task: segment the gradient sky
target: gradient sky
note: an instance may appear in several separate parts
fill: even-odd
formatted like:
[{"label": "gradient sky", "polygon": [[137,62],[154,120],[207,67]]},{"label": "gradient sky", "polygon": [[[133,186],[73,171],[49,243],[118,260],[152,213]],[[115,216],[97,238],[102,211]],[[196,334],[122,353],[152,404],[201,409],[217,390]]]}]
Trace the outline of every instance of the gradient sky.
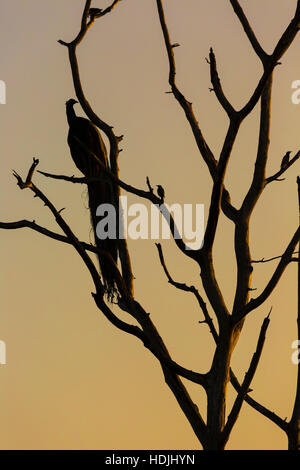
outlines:
[{"label": "gradient sky", "polygon": [[[74,249],[26,229],[1,232],[1,304],[0,337],[7,345],[7,365],[0,367],[0,449],[199,449],[199,444],[164,380],[158,363],[136,339],[116,330],[97,310],[90,294],[93,288],[89,275]],[[94,25],[77,51],[85,95],[98,114],[124,136],[120,158],[120,173],[123,180],[144,189],[147,175],[153,184],[164,185],[167,203],[203,203],[207,212],[211,188],[208,172],[197,151],[190,129],[180,108],[168,91],[168,65],[154,0],[123,0],[112,13]],[[11,169],[25,176],[34,156],[40,159],[40,169],[70,175],[79,174],[71,160],[66,140],[68,128],[65,115],[65,101],[74,95],[66,48],[57,43],[57,39],[72,40],[78,32],[84,0],[17,0],[1,2],[0,31],[1,66],[0,77],[7,85],[7,103],[0,106],[1,132],[1,221],[29,219],[59,232],[48,210],[28,191],[19,191]],[[212,149],[218,156],[227,128],[227,118],[210,91],[209,70],[206,60],[210,46],[214,48],[224,90],[234,105],[239,108],[247,101],[261,74],[261,66],[227,0],[165,0],[165,11],[172,41],[182,45],[175,49],[178,85],[193,104],[201,127]],[[272,306],[271,321],[263,354],[253,385],[253,396],[282,417],[291,417],[297,368],[291,361],[291,344],[296,338],[296,265],[289,265],[276,291],[261,308],[248,318],[233,357],[233,366],[239,379],[243,378],[255,348],[261,322]],[[129,241],[134,272],[136,297],[151,315],[175,360],[192,369],[206,371],[213,353],[213,343],[206,326],[197,324],[202,317],[193,298],[169,285],[164,276],[153,240]],[[279,255],[284,250],[298,223],[296,178],[300,169],[298,163],[287,172],[285,181],[268,186],[256,208],[251,227],[251,250],[254,259]],[[267,174],[277,171],[285,150],[299,151],[300,106],[291,103],[292,82],[300,78],[299,52],[300,40],[298,36],[276,69],[274,79],[270,157]],[[231,192],[233,203],[239,205],[251,179],[257,145],[258,111],[257,107],[241,128],[226,177],[226,185]],[[266,50],[270,53],[294,13],[297,0],[243,0],[242,4],[254,29]],[[46,179],[36,173],[34,180],[58,208],[65,207],[64,216],[80,239],[91,240],[86,190],[80,186]],[[245,404],[229,441],[227,449],[286,449],[286,436],[275,426]],[[222,217],[215,247],[216,272],[228,305],[232,303],[236,272],[233,254],[232,224]],[[173,241],[165,240],[163,247],[168,268],[176,280],[200,286],[198,268],[177,250]],[[255,266],[253,285],[259,293],[274,270],[276,262]],[[205,410],[204,393],[193,385],[187,387],[201,410]],[[93,7],[105,7],[110,1],[98,0]],[[129,194],[129,202],[141,202]],[[229,392],[229,406],[235,395]]]}]

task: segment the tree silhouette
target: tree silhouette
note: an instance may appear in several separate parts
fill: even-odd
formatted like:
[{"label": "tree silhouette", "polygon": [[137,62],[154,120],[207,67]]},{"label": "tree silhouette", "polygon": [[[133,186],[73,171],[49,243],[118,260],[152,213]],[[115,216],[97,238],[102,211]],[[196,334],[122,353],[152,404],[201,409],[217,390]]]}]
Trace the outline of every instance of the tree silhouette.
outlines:
[{"label": "tree silhouette", "polygon": [[[192,103],[188,101],[176,83],[176,67],[174,50],[179,44],[171,42],[162,0],[155,0],[169,66],[169,91],[183,111],[190,127],[199,152],[206,165],[212,181],[212,188],[209,208],[202,247],[188,250],[183,238],[179,237],[174,217],[163,202],[167,197],[162,186],[155,192],[147,176],[145,189],[138,188],[124,181],[119,174],[118,160],[122,138],[114,133],[114,128],[98,116],[88,101],[81,83],[76,51],[79,45],[95,22],[100,21],[116,7],[120,0],[116,0],[106,9],[91,8],[91,0],[86,0],[82,16],[80,31],[72,42],[58,41],[68,51],[75,95],[88,119],[107,137],[109,144],[109,165],[102,168],[105,178],[113,184],[116,200],[120,195],[121,189],[157,206],[168,222],[170,231],[180,252],[200,268],[201,288],[209,302],[209,308],[199,288],[176,281],[168,269],[161,243],[156,243],[158,256],[167,281],[178,290],[192,293],[216,344],[209,370],[202,372],[191,370],[173,360],[147,309],[134,297],[134,278],[126,239],[120,239],[118,243],[120,261],[119,266],[111,262],[111,269],[120,294],[117,303],[118,308],[130,315],[135,324],[125,321],[119,317],[105,297],[104,283],[98,268],[92,260],[90,253],[96,253],[100,258],[105,255],[97,247],[79,240],[62,215],[45,194],[32,181],[39,161],[35,158],[24,181],[19,174],[13,172],[21,189],[30,189],[50,211],[65,235],[59,234],[39,225],[33,221],[1,222],[0,227],[6,229],[28,227],[60,242],[72,245],[79,255],[90,274],[94,285],[93,297],[98,308],[111,324],[136,338],[159,360],[165,380],[203,448],[207,450],[224,450],[245,401],[287,434],[290,449],[300,449],[300,397],[299,374],[294,408],[290,421],[285,420],[250,396],[250,387],[260,360],[270,319],[270,311],[263,321],[257,340],[257,345],[243,380],[239,381],[231,367],[231,359],[247,317],[268,299],[278,284],[282,275],[289,264],[300,259],[294,254],[300,239],[300,228],[297,227],[282,255],[278,256],[278,263],[269,280],[259,295],[250,299],[252,273],[255,263],[270,261],[265,259],[253,261],[249,241],[249,229],[252,214],[266,186],[278,180],[299,160],[300,150],[272,175],[266,177],[266,167],[269,155],[271,106],[273,72],[298,33],[300,21],[300,0],[298,0],[294,16],[275,46],[271,55],[267,54],[257,38],[238,0],[229,0],[232,8],[263,67],[263,72],[249,99],[239,110],[235,109],[222,88],[214,49],[210,49],[207,61],[210,69],[211,89],[228,118],[228,126],[225,138],[218,158],[212,151],[198,123]],[[258,149],[251,183],[239,208],[233,204],[225,182],[229,161],[242,124],[255,108],[258,103],[260,108]],[[213,251],[221,213],[234,225],[234,245],[237,268],[237,276],[233,306],[231,310],[226,303],[215,272]],[[207,399],[207,413],[205,419],[191,397],[182,378],[204,389]],[[88,184],[103,181],[103,175],[78,177],[61,175],[40,171],[46,177],[74,184]],[[230,382],[237,392],[232,407],[227,411],[228,386]]]}]

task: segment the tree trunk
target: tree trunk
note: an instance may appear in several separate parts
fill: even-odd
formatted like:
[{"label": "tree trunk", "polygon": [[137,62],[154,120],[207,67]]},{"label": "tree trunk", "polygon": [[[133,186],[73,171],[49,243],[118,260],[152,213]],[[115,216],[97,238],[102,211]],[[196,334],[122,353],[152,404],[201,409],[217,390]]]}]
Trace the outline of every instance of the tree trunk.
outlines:
[{"label": "tree trunk", "polygon": [[204,450],[224,450],[229,435],[224,437],[223,432],[226,421],[226,409],[227,389],[230,378],[230,367],[231,357],[240,334],[243,322],[242,322],[234,328],[231,327],[229,319],[226,326],[223,324],[223,333],[220,337],[209,376],[209,385],[207,391],[207,438],[204,446]]},{"label": "tree trunk", "polygon": [[291,421],[289,425],[288,438],[288,450],[300,450],[300,419],[298,419],[294,421]]}]

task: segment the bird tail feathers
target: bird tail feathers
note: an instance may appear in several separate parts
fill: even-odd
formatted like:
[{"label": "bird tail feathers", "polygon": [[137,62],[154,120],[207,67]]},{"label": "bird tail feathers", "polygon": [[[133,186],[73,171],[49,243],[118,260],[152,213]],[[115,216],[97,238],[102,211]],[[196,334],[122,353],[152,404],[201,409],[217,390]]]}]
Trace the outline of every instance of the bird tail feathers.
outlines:
[{"label": "bird tail feathers", "polygon": [[115,273],[115,264],[117,263],[118,255],[117,233],[116,229],[113,234],[106,230],[107,237],[101,236],[104,233],[102,229],[99,238],[99,230],[97,230],[97,224],[104,222],[105,217],[109,217],[104,207],[104,214],[97,216],[96,213],[100,205],[105,204],[109,204],[115,207],[113,193],[113,189],[111,183],[107,181],[101,182],[93,182],[88,184],[89,207],[90,211],[96,246],[96,247],[104,253],[98,255],[99,263],[104,286],[108,300],[112,301],[118,297],[118,291]]}]

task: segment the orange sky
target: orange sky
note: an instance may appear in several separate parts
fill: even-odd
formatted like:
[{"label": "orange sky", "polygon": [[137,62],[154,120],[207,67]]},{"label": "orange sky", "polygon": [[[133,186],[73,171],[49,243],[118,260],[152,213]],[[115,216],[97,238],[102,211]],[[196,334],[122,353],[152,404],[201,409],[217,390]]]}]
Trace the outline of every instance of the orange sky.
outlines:
[{"label": "orange sky", "polygon": [[[1,231],[1,302],[0,339],[7,345],[7,365],[0,367],[1,400],[0,405],[0,449],[198,449],[199,445],[175,400],[165,384],[158,363],[136,339],[114,329],[98,312],[90,294],[93,287],[88,274],[73,249],[26,229],[17,231]],[[82,81],[87,98],[101,117],[115,128],[117,135],[124,134],[120,159],[120,173],[123,180],[146,190],[146,175],[153,185],[164,185],[167,203],[203,203],[207,214],[211,183],[207,170],[199,155],[183,113],[168,90],[168,65],[154,0],[123,0],[112,13],[94,25],[78,51]],[[58,39],[71,40],[78,31],[84,0],[55,0],[44,2],[17,0],[2,4],[0,35],[1,62],[0,77],[7,85],[7,103],[0,106],[1,132],[1,221],[35,219],[37,223],[58,231],[49,211],[28,191],[19,191],[11,169],[25,175],[34,157],[40,158],[40,169],[69,175],[78,174],[70,157],[66,139],[65,100],[74,96],[66,48],[57,43]],[[205,58],[213,46],[224,91],[238,109],[247,101],[260,76],[261,68],[228,1],[222,0],[165,0],[165,12],[172,40],[181,44],[176,52],[178,85],[193,104],[201,127],[213,151],[220,151],[227,128],[227,119],[210,89],[209,70]],[[255,349],[260,324],[272,306],[272,315],[262,359],[253,383],[253,396],[283,417],[291,417],[297,368],[291,362],[291,344],[296,338],[296,265],[290,265],[277,289],[263,307],[248,318],[233,358],[233,367],[241,380]],[[129,244],[135,276],[136,297],[151,315],[175,360],[189,368],[205,372],[210,363],[214,345],[205,325],[197,324],[202,317],[193,298],[169,285],[161,268],[153,240],[130,240]],[[251,225],[252,258],[272,257],[281,254],[298,224],[296,178],[299,172],[297,164],[286,173],[286,181],[269,185],[258,204]],[[276,69],[274,78],[269,175],[276,171],[286,150],[300,150],[299,134],[300,106],[291,103],[292,81],[300,79],[299,53],[300,41],[299,35]],[[226,177],[226,185],[231,191],[233,203],[238,207],[250,181],[257,146],[258,112],[256,108],[241,128]],[[65,207],[64,216],[80,239],[91,240],[86,190],[82,186],[48,180],[36,173],[34,181],[59,208]],[[241,2],[263,46],[270,52],[293,15],[297,1],[253,0]],[[227,447],[231,449],[286,449],[286,437],[279,429],[245,404]],[[221,218],[215,251],[216,272],[227,302],[231,306],[235,283],[232,224]],[[172,241],[164,240],[163,247],[168,268],[176,280],[200,287],[197,267],[179,252]],[[277,264],[255,265],[253,285],[260,292]],[[200,409],[205,410],[204,393],[192,385],[189,389]],[[111,2],[98,0],[93,6],[103,7]],[[129,202],[140,202],[136,197],[128,195]],[[229,405],[235,395],[230,393]]]}]

